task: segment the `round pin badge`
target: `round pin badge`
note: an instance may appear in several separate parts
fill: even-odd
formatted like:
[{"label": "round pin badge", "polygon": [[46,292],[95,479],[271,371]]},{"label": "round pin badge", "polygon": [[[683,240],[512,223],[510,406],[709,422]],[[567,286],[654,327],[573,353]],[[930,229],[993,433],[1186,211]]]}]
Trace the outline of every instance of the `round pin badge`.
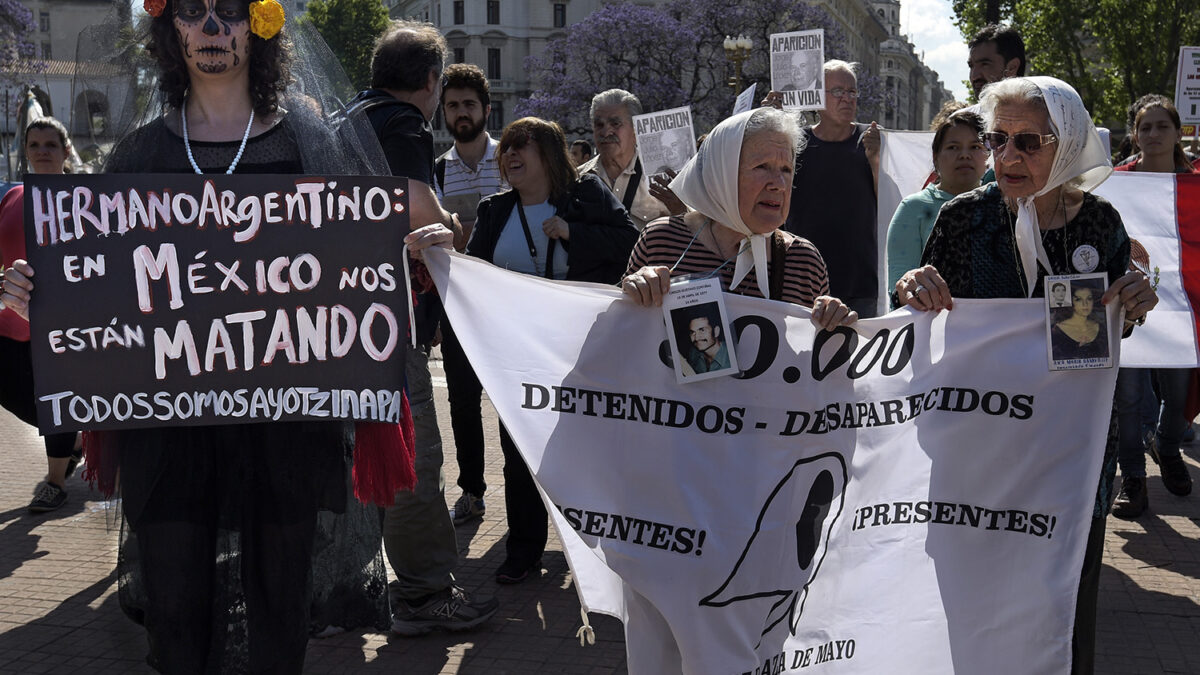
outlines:
[{"label": "round pin badge", "polygon": [[1090,245],[1085,244],[1076,248],[1072,256],[1072,263],[1076,271],[1080,273],[1089,273],[1094,271],[1098,266],[1100,259],[1099,254],[1096,248]]}]

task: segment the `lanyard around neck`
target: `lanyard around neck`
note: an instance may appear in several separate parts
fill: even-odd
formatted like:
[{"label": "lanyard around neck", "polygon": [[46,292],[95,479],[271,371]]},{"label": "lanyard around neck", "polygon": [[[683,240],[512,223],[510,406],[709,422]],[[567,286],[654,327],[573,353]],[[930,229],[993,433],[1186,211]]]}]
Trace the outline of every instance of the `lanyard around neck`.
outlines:
[{"label": "lanyard around neck", "polygon": [[[530,257],[536,272],[537,260],[537,251],[518,192],[516,206],[529,252]],[[553,279],[552,258],[555,244],[555,240],[551,238],[548,245],[546,256],[546,261],[543,276],[548,279]]]}]

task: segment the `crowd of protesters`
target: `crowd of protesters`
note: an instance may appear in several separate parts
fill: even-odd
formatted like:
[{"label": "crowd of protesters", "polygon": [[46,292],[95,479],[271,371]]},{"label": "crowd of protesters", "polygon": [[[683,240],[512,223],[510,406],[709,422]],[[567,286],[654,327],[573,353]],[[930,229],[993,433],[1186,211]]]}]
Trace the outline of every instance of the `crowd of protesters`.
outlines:
[{"label": "crowd of protesters", "polygon": [[[934,311],[950,307],[954,298],[1042,297],[1045,276],[1075,272],[1028,251],[1020,228],[1041,239],[1051,261],[1069,261],[1065,233],[1100,250],[1111,284],[1101,300],[1125,307],[1124,335],[1130,334],[1158,301],[1148,278],[1131,260],[1131,246],[1117,211],[1091,191],[1113,168],[1075,89],[1051,77],[1026,77],[1025,47],[1013,29],[989,25],[970,42],[970,83],[981,104],[949,103],[932,123],[934,176],[896,210],[887,234],[887,270],[877,269],[876,218],[881,129],[858,120],[857,65],[833,59],[824,65],[825,106],[814,125],[802,127],[771,92],[760,108],[728,118],[711,130],[698,153],[672,181],[652,179],[640,164],[632,117],[644,111],[636,94],[617,88],[595,93],[588,112],[594,136],[570,142],[557,122],[528,117],[509,123],[497,140],[485,128],[491,113],[489,81],[479,67],[447,64],[448,43],[432,24],[394,20],[375,44],[370,86],[347,108],[378,140],[378,148],[332,151],[333,126],[292,97],[287,65],[306,56],[288,18],[255,15],[245,0],[169,0],[153,5],[146,38],[158,63],[163,108],[154,120],[122,137],[108,159],[105,172],[308,173],[315,171],[388,173],[411,180],[412,250],[444,245],[516,272],[553,279],[618,285],[631,302],[660,305],[674,274],[714,273],[728,292],[791,302],[812,309],[814,323],[827,330],[875,315],[882,302]],[[122,538],[123,606],[148,632],[151,666],[165,673],[207,672],[228,667],[257,672],[299,672],[312,628],[372,626],[371,611],[328,617],[308,570],[322,558],[320,512],[351,515],[349,425],[325,422],[189,427],[112,433],[88,442],[117,448],[126,523]],[[397,479],[395,497],[361,533],[375,558],[385,555],[395,580],[382,595],[371,577],[351,580],[367,606],[384,606],[392,632],[408,636],[476,628],[497,613],[496,599],[469,597],[453,576],[460,562],[454,527],[487,517],[482,387],[433,288],[417,294],[415,347],[406,360],[407,415],[394,438],[412,454],[416,481]],[[1101,547],[1118,462],[1123,479],[1111,514],[1134,519],[1148,509],[1145,453],[1161,466],[1163,483],[1173,495],[1189,495],[1192,481],[1179,449],[1190,426],[1183,413],[1191,374],[1188,369],[1122,369],[1081,578],[1074,636],[1074,672],[1091,672]],[[24,259],[22,188],[17,186],[0,201],[0,252],[6,270],[0,326],[0,404],[29,424],[36,424],[27,316],[35,272]],[[508,536],[495,582],[514,585],[540,573],[547,534],[546,508],[512,438],[501,424]],[[1193,173],[1193,162],[1182,149],[1180,117],[1168,98],[1150,92],[1130,106],[1128,155],[1116,170]],[[46,436],[48,472],[28,508],[35,513],[58,509],[68,500],[66,481],[82,460],[75,433]],[[44,117],[29,124],[23,138],[32,174],[69,171],[70,138],[60,122]],[[436,344],[443,354],[460,495],[446,510],[442,442],[435,413],[429,359]],[[982,235],[1012,241],[999,260],[973,261],[962,252]],[[218,560],[232,552],[242,557],[237,591],[224,588]],[[454,144],[437,156],[430,122],[440,112]],[[236,614],[210,599],[232,593],[243,603]],[[653,661],[630,650],[630,670],[651,669]],[[221,638],[234,620],[243,623],[244,641]],[[890,298],[878,298],[879,274],[886,274]]]}]

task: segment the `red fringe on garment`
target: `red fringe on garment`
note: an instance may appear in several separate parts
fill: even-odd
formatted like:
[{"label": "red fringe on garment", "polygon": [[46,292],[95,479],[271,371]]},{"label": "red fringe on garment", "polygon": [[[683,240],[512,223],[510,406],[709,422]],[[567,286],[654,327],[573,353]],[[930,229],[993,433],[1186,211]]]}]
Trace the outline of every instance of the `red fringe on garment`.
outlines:
[{"label": "red fringe on garment", "polygon": [[[412,490],[416,484],[414,435],[408,398],[404,393],[402,401],[402,422],[398,424],[371,422],[357,422],[355,426],[355,443],[353,461],[353,481],[355,497],[361,502],[382,506],[392,505],[397,490]],[[118,471],[117,433],[110,431],[88,431],[83,433],[83,446],[85,457],[84,478],[108,498],[116,492]]]}]

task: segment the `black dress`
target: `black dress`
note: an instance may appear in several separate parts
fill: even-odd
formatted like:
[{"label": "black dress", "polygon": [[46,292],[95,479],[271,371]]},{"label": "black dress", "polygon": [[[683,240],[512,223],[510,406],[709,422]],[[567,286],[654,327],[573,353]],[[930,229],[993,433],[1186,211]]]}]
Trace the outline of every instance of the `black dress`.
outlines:
[{"label": "black dress", "polygon": [[[331,625],[387,627],[386,580],[380,552],[379,510],[354,501],[349,481],[353,444],[352,423],[303,421],[191,427],[166,427],[108,432],[118,453],[124,521],[118,568],[121,604],[126,613],[146,627],[150,644],[149,664],[164,672],[300,672],[309,632]],[[184,142],[159,119],[130,134],[114,151],[106,170],[115,173],[192,173]],[[249,140],[234,173],[303,173],[294,127],[287,116],[274,127]],[[192,141],[189,145],[203,173],[225,173],[241,142]]]}]

